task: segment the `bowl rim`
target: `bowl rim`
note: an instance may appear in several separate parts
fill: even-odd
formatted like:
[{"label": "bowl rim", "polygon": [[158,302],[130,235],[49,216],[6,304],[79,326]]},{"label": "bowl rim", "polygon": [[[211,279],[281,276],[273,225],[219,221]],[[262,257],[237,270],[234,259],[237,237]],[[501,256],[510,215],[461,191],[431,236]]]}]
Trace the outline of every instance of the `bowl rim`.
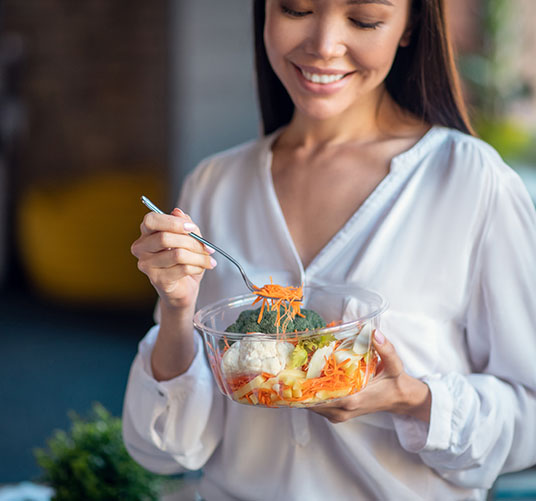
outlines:
[{"label": "bowl rim", "polygon": [[[287,335],[293,337],[305,337],[338,332],[350,329],[358,326],[372,319],[381,315],[388,307],[388,303],[385,297],[377,291],[353,284],[343,283],[337,284],[319,283],[303,286],[304,289],[341,288],[351,288],[355,298],[355,293],[376,296],[380,305],[369,313],[351,321],[345,322],[335,326],[319,328],[314,330],[298,331],[286,333],[257,333],[264,338],[269,339],[280,340]],[[194,328],[203,334],[208,333],[217,337],[226,337],[232,340],[237,339],[241,339],[246,336],[252,335],[252,333],[236,333],[223,331],[209,327],[201,322],[201,318],[212,310],[222,310],[224,306],[231,308],[245,305],[247,301],[253,301],[256,296],[253,292],[227,298],[209,304],[201,308],[194,314],[193,321]]]}]

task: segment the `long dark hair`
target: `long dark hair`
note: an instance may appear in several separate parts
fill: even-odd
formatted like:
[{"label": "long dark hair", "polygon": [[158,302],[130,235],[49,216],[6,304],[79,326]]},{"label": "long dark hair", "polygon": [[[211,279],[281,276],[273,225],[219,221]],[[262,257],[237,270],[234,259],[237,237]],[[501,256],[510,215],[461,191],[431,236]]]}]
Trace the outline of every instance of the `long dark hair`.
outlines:
[{"label": "long dark hair", "polygon": [[[385,80],[387,90],[398,105],[431,125],[441,125],[453,128],[469,134],[474,134],[468,118],[467,112],[462,96],[458,74],[454,61],[452,47],[447,27],[443,0],[412,0],[411,26],[412,30],[410,42],[406,47],[399,47],[391,69]],[[258,95],[263,125],[264,134],[268,134],[290,122],[294,110],[294,106],[290,97],[271,67],[266,52],[263,35],[265,20],[265,0],[254,0],[254,37]]]}]

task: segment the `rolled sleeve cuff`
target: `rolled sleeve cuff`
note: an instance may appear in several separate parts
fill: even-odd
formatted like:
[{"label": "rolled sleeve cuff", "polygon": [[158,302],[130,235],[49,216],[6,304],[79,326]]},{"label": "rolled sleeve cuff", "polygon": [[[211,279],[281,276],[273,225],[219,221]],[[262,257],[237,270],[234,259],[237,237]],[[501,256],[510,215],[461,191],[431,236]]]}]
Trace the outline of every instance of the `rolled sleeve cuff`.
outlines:
[{"label": "rolled sleeve cuff", "polygon": [[172,423],[168,418],[177,414],[178,408],[182,408],[183,413],[189,413],[186,403],[192,399],[199,400],[203,394],[203,399],[210,403],[212,399],[212,377],[204,356],[200,340],[196,333],[196,354],[188,370],[181,375],[167,381],[157,381],[153,376],[150,362],[152,350],[158,334],[159,325],[155,325],[140,342],[138,354],[132,368],[131,377],[127,393],[132,394],[131,398],[127,398],[130,414],[136,417],[133,421],[135,427],[140,435],[145,436],[149,430],[151,440],[159,449],[166,449],[167,437],[171,431],[170,427]]},{"label": "rolled sleeve cuff", "polygon": [[153,388],[160,396],[168,398],[169,396],[180,397],[180,394],[189,388],[188,382],[190,382],[194,379],[202,379],[211,377],[207,367],[200,339],[197,333],[194,334],[195,348],[196,353],[192,362],[186,372],[176,377],[166,381],[157,381],[152,373],[151,360],[151,356],[159,330],[159,325],[154,325],[139,344],[139,354],[141,363],[141,367],[146,384]]},{"label": "rolled sleeve cuff", "polygon": [[453,400],[446,383],[442,381],[439,375],[424,377],[422,380],[429,387],[431,394],[431,406],[430,423],[428,424],[418,419],[407,416],[393,416],[396,433],[403,448],[407,451],[413,453],[429,452],[448,449],[451,437],[451,425],[453,409]]}]

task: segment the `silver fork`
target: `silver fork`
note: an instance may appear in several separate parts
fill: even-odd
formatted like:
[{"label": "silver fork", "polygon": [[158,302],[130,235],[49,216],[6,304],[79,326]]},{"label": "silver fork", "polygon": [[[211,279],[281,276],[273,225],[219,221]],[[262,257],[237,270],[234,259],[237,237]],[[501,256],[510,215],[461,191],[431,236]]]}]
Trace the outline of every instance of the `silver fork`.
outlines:
[{"label": "silver fork", "polygon": [[[259,290],[248,277],[241,265],[231,256],[220,248],[215,245],[202,237],[193,232],[189,232],[188,235],[192,237],[207,246],[213,249],[222,255],[230,261],[237,267],[240,272],[247,287],[253,292]],[[146,197],[142,195],[141,199],[142,203],[152,211],[159,214],[166,214],[161,210]]]}]

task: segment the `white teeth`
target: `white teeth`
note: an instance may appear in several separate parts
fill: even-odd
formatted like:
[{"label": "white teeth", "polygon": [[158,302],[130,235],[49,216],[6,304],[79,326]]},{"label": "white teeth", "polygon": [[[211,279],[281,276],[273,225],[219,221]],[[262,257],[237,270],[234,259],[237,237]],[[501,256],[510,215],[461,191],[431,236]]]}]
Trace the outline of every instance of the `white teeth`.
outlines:
[{"label": "white teeth", "polygon": [[309,81],[314,83],[327,84],[335,82],[343,78],[345,76],[342,74],[335,74],[330,75],[324,74],[317,74],[311,73],[301,70],[304,77]]}]

